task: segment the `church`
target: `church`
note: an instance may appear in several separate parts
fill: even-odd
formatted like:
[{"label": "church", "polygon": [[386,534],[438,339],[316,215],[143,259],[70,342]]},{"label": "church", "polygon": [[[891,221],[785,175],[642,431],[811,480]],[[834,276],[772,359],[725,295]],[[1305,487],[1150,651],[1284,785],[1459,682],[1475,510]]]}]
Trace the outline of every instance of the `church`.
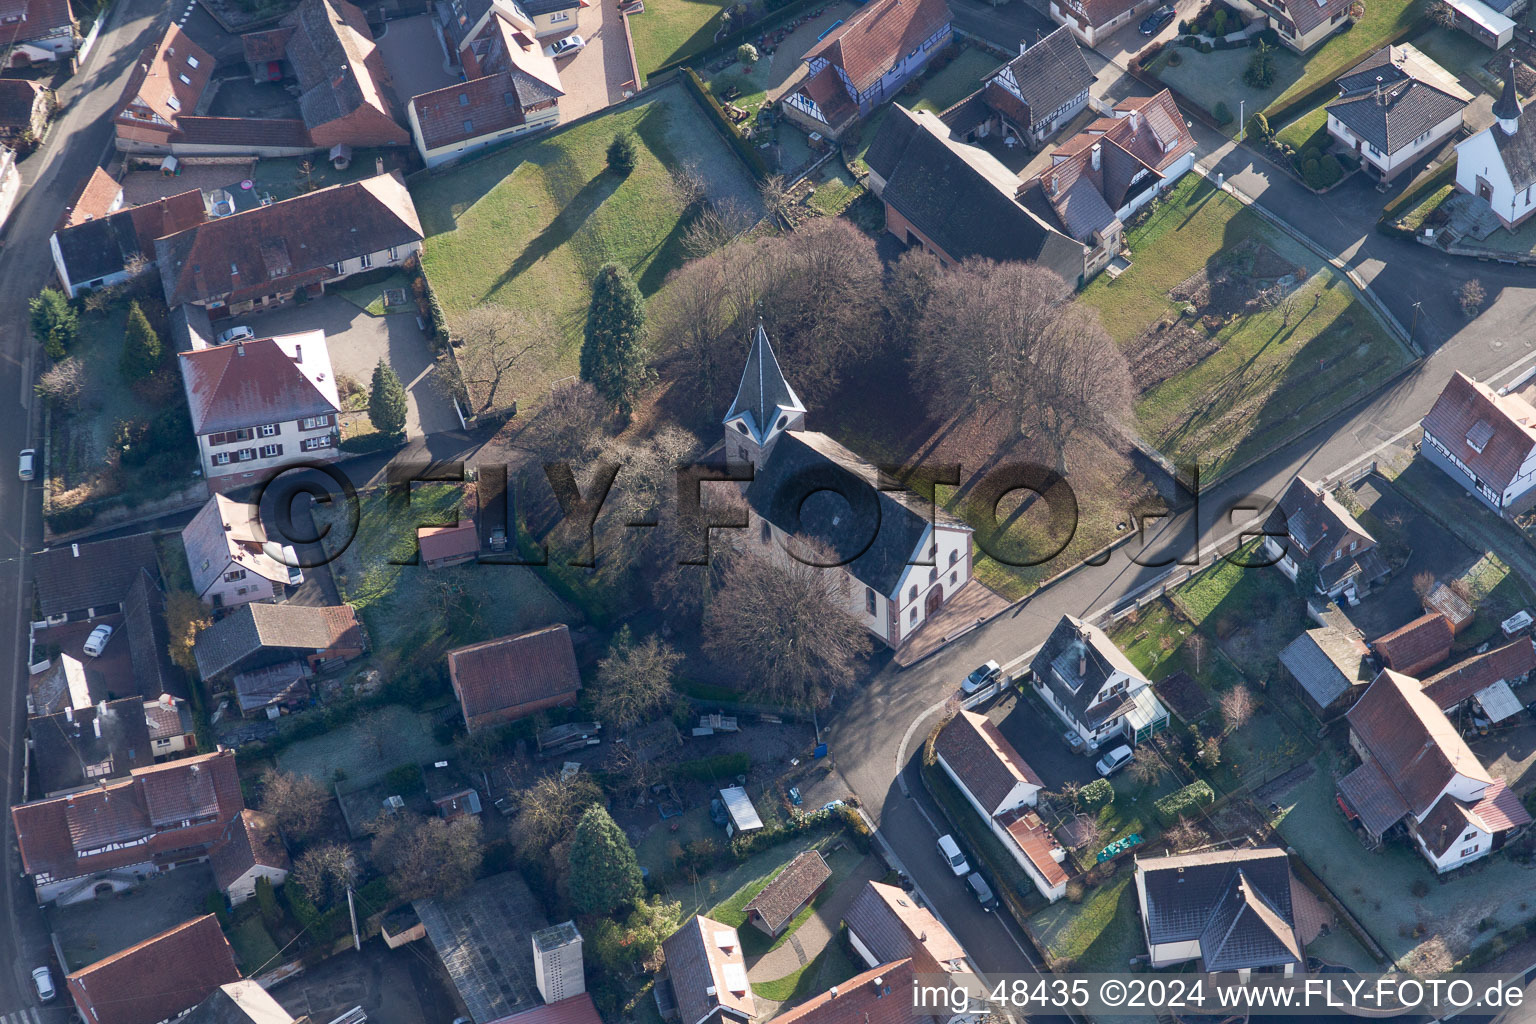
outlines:
[{"label": "church", "polygon": [[1513,230],[1536,212],[1533,202],[1533,189],[1536,185],[1536,125],[1524,120],[1516,89],[1514,64],[1512,59],[1507,69],[1502,93],[1493,106],[1494,124],[1457,144],[1456,188],[1488,203],[1493,213],[1506,229]]},{"label": "church", "polygon": [[808,538],[829,548],[837,565],[824,571],[844,574],[847,610],[883,643],[897,649],[972,578],[972,529],[881,475],[879,470],[827,435],[806,429],[806,408],[784,376],[762,324],[755,328],[739,390],[723,421],[725,460],[734,467],[751,465],[754,477],[744,490],[750,518],[744,549],[787,563],[794,561],[792,538]]}]

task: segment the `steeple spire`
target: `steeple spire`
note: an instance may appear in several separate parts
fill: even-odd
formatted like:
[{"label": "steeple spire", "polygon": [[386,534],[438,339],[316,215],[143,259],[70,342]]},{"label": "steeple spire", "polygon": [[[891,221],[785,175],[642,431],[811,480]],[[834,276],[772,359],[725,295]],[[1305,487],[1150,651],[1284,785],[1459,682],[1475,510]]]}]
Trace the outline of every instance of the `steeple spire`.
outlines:
[{"label": "steeple spire", "polygon": [[777,360],[760,318],[753,331],[746,364],[736,397],[723,421],[730,433],[750,438],[760,450],[765,448],[783,431],[797,428],[802,424],[806,409],[786,379]]},{"label": "steeple spire", "polygon": [[1514,61],[1512,57],[1507,66],[1503,90],[1499,98],[1492,107],[1492,112],[1498,122],[1500,128],[1506,135],[1513,135],[1518,131],[1521,109],[1516,89]]}]

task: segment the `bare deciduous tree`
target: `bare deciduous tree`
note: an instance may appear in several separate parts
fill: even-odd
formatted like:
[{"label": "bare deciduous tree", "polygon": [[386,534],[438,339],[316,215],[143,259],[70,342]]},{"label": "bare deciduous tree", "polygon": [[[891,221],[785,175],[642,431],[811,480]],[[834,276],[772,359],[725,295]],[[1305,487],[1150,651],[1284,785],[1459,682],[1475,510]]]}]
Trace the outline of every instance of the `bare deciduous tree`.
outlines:
[{"label": "bare deciduous tree", "polygon": [[1202,670],[1202,664],[1208,645],[1205,635],[1198,631],[1194,631],[1185,639],[1185,646],[1194,661],[1194,666],[1197,676]]},{"label": "bare deciduous tree", "polygon": [[1169,769],[1154,746],[1150,742],[1137,747],[1132,760],[1127,769],[1128,773],[1142,785],[1147,786],[1156,784]]},{"label": "bare deciduous tree", "polygon": [[1180,816],[1178,822],[1166,831],[1164,837],[1174,851],[1179,852],[1191,850],[1203,844],[1206,840],[1206,836],[1199,826],[1184,816]]},{"label": "bare deciduous tree", "polygon": [[788,182],[782,174],[775,174],[769,176],[760,183],[759,190],[763,205],[769,216],[776,219],[783,215],[789,204]]},{"label": "bare deciduous tree", "polygon": [[924,382],[927,401],[936,415],[948,416],[982,407],[1009,410],[1019,431],[1040,430],[1052,443],[1058,472],[1065,472],[1067,444],[1081,434],[1108,438],[1117,433],[1128,412],[1135,393],[1125,357],[1103,329],[1093,310],[1072,300],[1069,288],[1057,275],[1039,265],[972,260],[944,272],[937,281],[917,328],[912,359],[914,377]]},{"label": "bare deciduous tree", "polygon": [[708,196],[708,181],[696,162],[688,160],[670,172],[669,187],[673,196],[686,213],[707,202]]},{"label": "bare deciduous tree", "polygon": [[519,439],[519,443],[550,459],[584,459],[596,453],[601,447],[602,431],[607,405],[590,384],[584,381],[574,380],[553,388]]},{"label": "bare deciduous tree", "polygon": [[310,776],[269,768],[261,777],[261,809],[274,815],[282,832],[291,839],[300,841],[314,836],[323,825],[331,798],[327,791]]},{"label": "bare deciduous tree", "polygon": [[[705,612],[705,648],[717,657],[729,661],[747,678],[757,695],[769,703],[816,707],[824,706],[832,694],[851,685],[857,676],[860,660],[871,648],[867,631],[848,611],[848,577],[840,571],[792,562],[786,565],[765,559],[739,558],[729,562],[720,587]],[[806,541],[803,551],[818,562],[829,563],[831,554]],[[742,651],[751,651],[751,658],[741,659]]]},{"label": "bare deciduous tree", "polygon": [[697,259],[711,254],[737,238],[753,224],[753,215],[733,197],[727,197],[717,202],[702,202],[683,233],[683,248],[690,258]]},{"label": "bare deciduous tree", "polygon": [[84,365],[79,358],[71,356],[56,363],[40,377],[36,387],[37,393],[61,404],[70,404],[76,401],[84,391],[86,380]]},{"label": "bare deciduous tree", "polygon": [[332,906],[345,897],[346,889],[355,882],[358,875],[357,865],[350,847],[337,843],[323,843],[308,849],[295,861],[289,880],[297,883],[315,906],[322,909]]},{"label": "bare deciduous tree", "polygon": [[1479,279],[1473,278],[1465,282],[1457,291],[1457,299],[1465,315],[1471,318],[1477,315],[1486,300],[1486,290]]},{"label": "bare deciduous tree", "polygon": [[482,414],[501,408],[506,402],[498,406],[498,393],[522,358],[531,350],[552,337],[552,326],[548,314],[538,305],[529,305],[515,308],[494,303],[483,303],[468,310],[458,318],[456,324],[457,356],[463,380],[473,401],[478,401],[478,412]]},{"label": "bare deciduous tree", "polygon": [[513,833],[514,842],[521,853],[531,859],[541,859],[551,856],[551,851],[570,840],[576,823],[586,808],[602,801],[602,794],[591,777],[583,773],[578,773],[563,781],[556,775],[543,776],[522,793]]},{"label": "bare deciduous tree", "polygon": [[1449,29],[1455,27],[1457,22],[1457,12],[1446,0],[1434,0],[1428,8],[1427,13],[1431,21],[1438,26]]},{"label": "bare deciduous tree", "polygon": [[667,707],[673,697],[672,682],[673,674],[683,655],[654,635],[635,642],[626,625],[616,634],[609,652],[598,664],[592,694],[593,708],[598,717],[616,730],[622,731],[651,719]]},{"label": "bare deciduous tree", "polygon": [[411,813],[382,815],[368,826],[373,835],[369,859],[386,874],[391,890],[404,899],[452,897],[463,891],[475,878],[483,858],[482,827],[478,817],[463,815],[450,821]]},{"label": "bare deciduous tree", "polygon": [[1421,571],[1413,575],[1412,582],[1413,592],[1422,602],[1434,588],[1436,581],[1434,574],[1428,571]]},{"label": "bare deciduous tree", "polygon": [[1251,689],[1245,684],[1238,684],[1223,694],[1219,701],[1220,709],[1225,728],[1225,736],[1240,729],[1250,721],[1257,708],[1257,701]]},{"label": "bare deciduous tree", "polygon": [[1077,848],[1090,853],[1096,852],[1104,846],[1109,833],[1108,827],[1094,814],[1082,814],[1076,819],[1075,832],[1075,844]]}]

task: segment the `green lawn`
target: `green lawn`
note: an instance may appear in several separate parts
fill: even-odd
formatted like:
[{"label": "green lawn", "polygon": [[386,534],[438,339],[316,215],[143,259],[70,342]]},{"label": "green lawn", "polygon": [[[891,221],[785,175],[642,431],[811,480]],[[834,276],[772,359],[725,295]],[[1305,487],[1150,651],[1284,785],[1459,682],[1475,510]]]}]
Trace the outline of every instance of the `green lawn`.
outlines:
[{"label": "green lawn", "polygon": [[1303,71],[1269,107],[1275,109],[1326,81],[1331,80],[1394,38],[1399,37],[1415,26],[1423,24],[1427,0],[1366,0],[1364,17],[1351,28],[1335,35],[1306,55]]},{"label": "green lawn", "polygon": [[[1242,79],[1253,54],[1250,48],[1219,50],[1204,54],[1190,47],[1168,48],[1153,65],[1153,71],[1159,78],[1213,115],[1218,104],[1226,104],[1231,119],[1220,131],[1235,138],[1240,127],[1239,116],[1247,117],[1269,105],[1302,71],[1302,59],[1283,47],[1274,49],[1276,77],[1269,87],[1257,90]],[[1183,58],[1178,66],[1170,66],[1168,60],[1175,51]]]},{"label": "green lawn", "polygon": [[928,110],[938,113],[957,103],[980,87],[980,81],[983,76],[997,69],[1001,61],[995,56],[977,48],[962,46],[956,58],[942,69],[927,75],[922,79],[916,93],[912,95],[901,94],[896,101],[913,111]]},{"label": "green lawn", "polygon": [[[1226,321],[1216,329],[1219,349],[1142,393],[1135,409],[1141,432],[1150,443],[1176,462],[1198,462],[1209,478],[1272,449],[1294,430],[1368,393],[1408,361],[1408,352],[1386,333],[1345,280],[1304,247],[1198,175],[1190,174],[1169,192],[1147,220],[1127,234],[1134,265],[1115,280],[1101,274],[1082,293],[1083,300],[1098,309],[1108,331],[1121,345],[1131,345],[1158,320],[1179,314],[1169,293],[1203,271],[1208,277],[1234,276],[1253,290],[1287,268],[1305,268],[1310,275],[1294,289],[1290,310],[1242,305],[1213,310]],[[1189,330],[1209,330],[1197,322]]]},{"label": "green lawn", "polygon": [[1326,103],[1331,101],[1331,96],[1309,110],[1278,131],[1277,138],[1295,149],[1298,153],[1309,147],[1326,148],[1330,138],[1327,131],[1327,118]]},{"label": "green lawn", "polygon": [[279,955],[279,948],[265,927],[260,916],[252,915],[232,926],[227,936],[243,974],[249,977],[273,965]]},{"label": "green lawn", "polygon": [[[449,318],[485,301],[521,309],[538,304],[554,317],[554,337],[519,364],[519,401],[525,411],[544,395],[552,381],[575,374],[591,280],[603,264],[615,260],[629,269],[647,298],[659,291],[667,274],[683,262],[684,209],[670,185],[670,169],[690,160],[707,177],[712,198],[733,197],[751,210],[761,209],[755,186],[691,97],[677,85],[662,88],[648,101],[509,148],[424,182],[412,193],[427,236],[421,262]],[[624,179],[606,171],[605,151],[616,132],[635,131],[640,144],[637,167]]]},{"label": "green lawn", "polygon": [[758,998],[781,1003],[798,1003],[843,982],[861,972],[863,966],[854,963],[844,949],[841,939],[835,937],[818,955],[800,968],[781,978],[769,981],[752,983],[753,993]]},{"label": "green lawn", "polygon": [[[831,854],[824,854],[831,874],[818,897],[801,910],[779,936],[772,938],[755,926],[749,924],[745,907],[754,898],[798,856],[800,850],[782,857],[782,862],[769,872],[742,885],[736,892],[705,912],[705,916],[740,930],[744,955],[753,957],[769,952],[784,944],[815,911],[862,859],[861,855],[851,849],[845,848]],[[811,844],[809,848],[824,849],[831,845],[840,833],[832,833]]]},{"label": "green lawn", "polygon": [[[411,279],[402,272],[394,271],[372,283],[352,287],[334,286],[328,292],[339,295],[371,315],[378,316],[388,314],[416,314],[417,310],[411,288]],[[388,288],[404,291],[406,302],[385,308],[385,292]]]},{"label": "green lawn", "polygon": [[1215,656],[1208,646],[1197,658],[1188,640],[1196,631],[1195,627],[1179,616],[1170,603],[1160,600],[1141,610],[1134,620],[1127,619],[1113,629],[1108,635],[1136,666],[1155,682],[1183,670],[1208,689],[1221,690],[1241,680],[1241,675],[1229,660]]},{"label": "green lawn", "polygon": [[713,45],[715,32],[721,27],[720,13],[731,5],[715,0],[656,0],[645,3],[645,12],[630,19],[637,63],[642,77],[647,77],[663,65],[709,48]]},{"label": "green lawn", "polygon": [[1034,914],[1029,920],[1030,929],[1050,956],[1053,968],[1058,971],[1099,972],[1124,972],[1129,958],[1146,952],[1137,919],[1134,874],[1127,859],[1117,875],[1105,884],[1089,889],[1081,903],[1062,900]]}]

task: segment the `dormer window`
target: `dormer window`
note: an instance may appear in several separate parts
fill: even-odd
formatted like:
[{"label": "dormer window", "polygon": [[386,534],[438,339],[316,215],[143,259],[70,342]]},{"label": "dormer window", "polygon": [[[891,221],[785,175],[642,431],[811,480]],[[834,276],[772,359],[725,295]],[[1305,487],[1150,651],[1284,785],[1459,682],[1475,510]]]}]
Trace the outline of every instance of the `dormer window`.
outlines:
[{"label": "dormer window", "polygon": [[168,96],[166,102],[168,107],[173,111],[179,112],[182,107],[178,98],[174,96]]},{"label": "dormer window", "polygon": [[1474,452],[1482,453],[1494,433],[1494,429],[1491,423],[1484,419],[1479,419],[1469,431],[1466,436],[1466,443]]}]

